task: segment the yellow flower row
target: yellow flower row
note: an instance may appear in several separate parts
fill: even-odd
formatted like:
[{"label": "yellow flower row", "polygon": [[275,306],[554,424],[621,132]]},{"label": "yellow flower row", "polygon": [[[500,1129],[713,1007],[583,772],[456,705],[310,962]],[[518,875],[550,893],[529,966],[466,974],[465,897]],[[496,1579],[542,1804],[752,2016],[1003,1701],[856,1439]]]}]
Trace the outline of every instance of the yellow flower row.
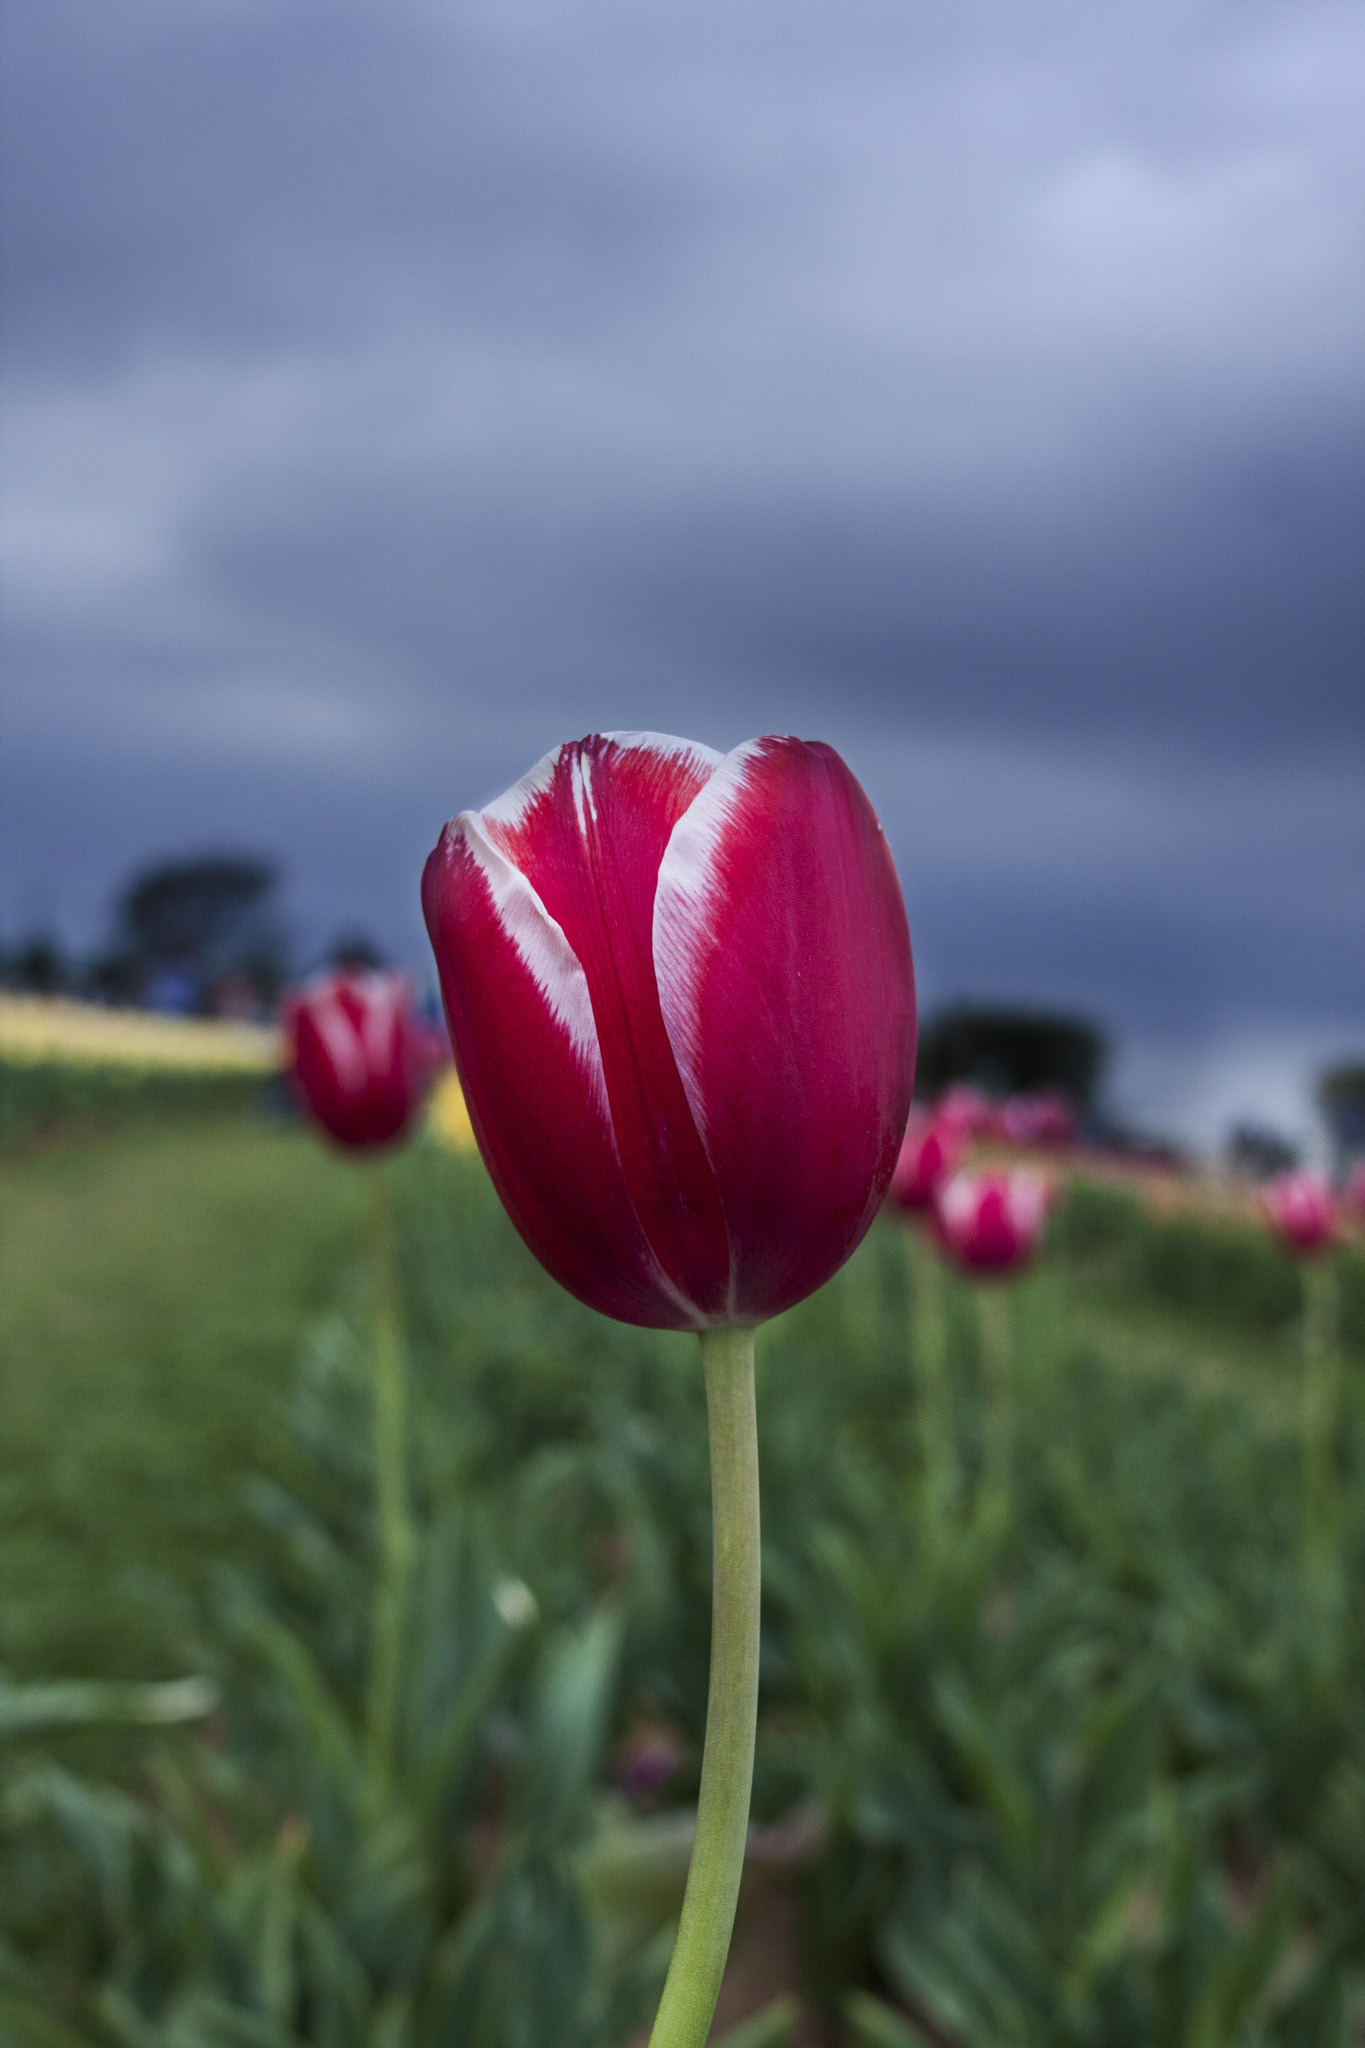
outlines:
[{"label": "yellow flower row", "polygon": [[145,1012],[110,1009],[59,998],[30,997],[0,992],[0,1061],[22,1064],[61,1064],[206,1073],[270,1073],[282,1065],[282,1041],[276,1028],[234,1021],[161,1016]]}]

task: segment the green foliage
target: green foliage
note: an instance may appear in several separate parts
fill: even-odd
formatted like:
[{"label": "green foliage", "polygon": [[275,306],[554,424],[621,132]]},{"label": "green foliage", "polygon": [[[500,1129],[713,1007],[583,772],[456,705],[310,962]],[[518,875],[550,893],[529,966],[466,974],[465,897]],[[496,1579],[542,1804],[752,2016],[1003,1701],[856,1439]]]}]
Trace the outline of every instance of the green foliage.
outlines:
[{"label": "green foliage", "polygon": [[[1358,1368],[1347,1372],[1335,1549],[1304,1554],[1293,1319],[1234,1280],[1249,1234],[1188,1253],[1108,1194],[1072,1196],[1048,1262],[1015,1297],[1013,1403],[1001,1408],[971,1291],[907,1256],[908,1234],[881,1225],[845,1275],[760,1338],[765,1608],[756,1808],[801,1895],[801,1996],[863,2048],[1346,2048],[1365,2002],[1365,1485]],[[375,1300],[364,1261],[313,1268],[330,1300],[286,1385],[273,1351],[250,1367],[260,1453],[196,1479],[234,1495],[242,1522],[211,1523],[163,1612],[165,1688],[19,1685],[0,1693],[0,2035],[32,2048],[530,2047],[623,2048],[653,2009],[681,1895],[705,1706],[709,1604],[708,1493],[702,1381],[691,1341],[608,1325],[560,1296],[510,1231],[477,1164],[419,1144],[391,1168],[410,1421],[399,1480],[413,1541],[396,1546],[376,1489]],[[678,1761],[673,1779],[632,1807],[613,1786],[617,1745],[639,1727],[667,1729]],[[795,2016],[781,2000],[733,2034],[727,2048],[778,2048]],[[375,1655],[397,1611],[396,1713],[380,1712]],[[1165,1319],[1160,1347],[1130,1367],[1154,1295]],[[1249,1366],[1252,1328],[1280,1393],[1263,1401]],[[281,1173],[296,1141],[258,1139]]]},{"label": "green foliage", "polygon": [[265,1086],[259,1075],[236,1072],[207,1072],[66,1059],[16,1060],[0,1057],[0,1153],[48,1132],[135,1122],[157,1122],[198,1118],[205,1114],[242,1115],[259,1103]]},{"label": "green foliage", "polygon": [[[1115,1300],[1154,1301],[1230,1330],[1259,1334],[1274,1333],[1292,1325],[1302,1310],[1301,1270],[1264,1229],[1236,1218],[1216,1219],[1188,1215],[1154,1216],[1136,1193],[1079,1180],[1069,1185],[1050,1232],[1054,1250],[1103,1285]],[[1349,1349],[1365,1354],[1365,1258],[1354,1248],[1338,1254],[1342,1293],[1342,1336]]]}]

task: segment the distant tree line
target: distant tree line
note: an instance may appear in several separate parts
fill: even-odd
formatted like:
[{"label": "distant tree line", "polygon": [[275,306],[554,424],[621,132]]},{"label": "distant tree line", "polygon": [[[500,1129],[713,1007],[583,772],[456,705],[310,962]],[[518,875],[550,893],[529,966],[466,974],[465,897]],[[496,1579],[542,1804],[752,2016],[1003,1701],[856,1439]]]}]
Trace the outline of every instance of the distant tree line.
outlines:
[{"label": "distant tree line", "polygon": [[212,854],[158,863],[136,873],[117,899],[108,940],[91,958],[72,958],[50,934],[34,933],[0,957],[0,976],[8,987],[43,994],[68,993],[108,1002],[134,1004],[188,1014],[260,1015],[271,1010],[288,976],[288,953],[276,905],[278,871],[270,861],[238,854]]},{"label": "distant tree line", "polygon": [[962,1005],[945,1010],[926,1022],[920,1037],[916,1076],[916,1095],[932,1102],[955,1083],[970,1083],[996,1098],[1053,1090],[1065,1095],[1084,1121],[1098,1114],[1100,1089],[1108,1057],[1107,1035],[1095,1024],[1069,1014]]}]

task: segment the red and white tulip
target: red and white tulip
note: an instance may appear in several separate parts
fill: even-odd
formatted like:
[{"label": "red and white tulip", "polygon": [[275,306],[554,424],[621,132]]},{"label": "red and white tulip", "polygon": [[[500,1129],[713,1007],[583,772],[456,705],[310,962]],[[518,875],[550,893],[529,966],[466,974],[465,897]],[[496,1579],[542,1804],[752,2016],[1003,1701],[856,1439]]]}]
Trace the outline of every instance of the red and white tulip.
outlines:
[{"label": "red and white tulip", "polygon": [[422,891],[456,1061],[480,1150],[513,1222],[549,1272],[584,1302],[626,1322],[676,1329],[759,1323],[809,1294],[838,1268],[861,1240],[885,1195],[904,1131],[913,1077],[916,1019],[910,944],[901,894],[885,837],[858,782],[829,747],[782,736],[751,740],[725,756],[683,740],[648,734],[601,734],[558,747],[495,804],[453,819],[427,863]]},{"label": "red and white tulip", "polygon": [[1009,1170],[958,1173],[938,1189],[935,1205],[935,1224],[941,1244],[956,1264],[978,1278],[1002,1277],[1027,1265],[1039,1249],[1053,1189],[1046,1175],[1026,1167]]},{"label": "red and white tulip", "polygon": [[336,1142],[351,1150],[373,1150],[393,1143],[405,1134],[422,1106],[440,1054],[431,1030],[414,1015],[410,983],[402,974],[338,969],[315,978],[287,999],[282,1016],[296,1088],[311,1118]]}]

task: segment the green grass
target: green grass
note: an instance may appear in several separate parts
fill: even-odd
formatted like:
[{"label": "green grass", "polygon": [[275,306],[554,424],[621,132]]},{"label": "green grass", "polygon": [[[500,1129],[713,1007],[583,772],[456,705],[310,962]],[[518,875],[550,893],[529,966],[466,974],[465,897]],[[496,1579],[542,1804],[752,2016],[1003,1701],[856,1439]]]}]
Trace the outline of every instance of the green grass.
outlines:
[{"label": "green grass", "polygon": [[63,1140],[0,1160],[0,1661],[18,1676],[99,1673],[149,1676],[175,1668],[178,1648],[165,1617],[173,1608],[151,1586],[192,1589],[208,1558],[229,1554],[246,1536],[241,1482],[271,1451],[275,1405],[307,1325],[329,1299],[357,1250],[364,1201],[357,1171],[301,1131],[236,1119],[144,1127]]},{"label": "green grass", "polygon": [[[386,1552],[372,1466],[374,1318],[362,1232],[366,1175],[295,1130],[207,1121],[58,1141],[0,1163],[0,1655],[20,1677],[203,1674],[221,1689],[210,1739],[110,1731],[106,1748],[29,1735],[0,1762],[0,2034],[48,2048],[40,2022],[20,2032],[4,1996],[17,1983],[31,2013],[101,2014],[91,2048],[171,2038],[170,2000],[227,1997],[232,2024],[177,2041],[276,2041],[261,2015],[291,2013],[300,2044],[394,2044],[621,2048],[637,2021],[609,2019],[579,1896],[580,1851],[624,1823],[610,1762],[623,1733],[661,1720],[682,1745],[683,1767],[630,1855],[693,1794],[705,1696],[710,1571],[704,1415],[695,1343],[607,1323],[566,1299],[517,1242],[478,1163],[419,1141],[389,1166],[413,1418],[405,1462],[416,1544],[393,1753],[371,1743]],[[1358,1336],[1347,1349],[1339,1537],[1327,1554],[1302,1549],[1297,1278],[1256,1230],[1155,1221],[1127,1198],[1079,1191],[1061,1206],[1042,1265],[1014,1291],[1014,1456],[992,1466],[1003,1405],[972,1290],[908,1259],[904,1228],[884,1219],[843,1274],[760,1336],[765,1625],[755,1814],[766,1824],[817,1811],[821,1834],[800,1874],[802,1995],[832,2016],[854,1995],[856,2041],[908,2044],[907,2010],[979,2048],[1344,2048],[1365,1995],[1364,1468]],[[490,1813],[504,1832],[490,1892],[469,1889]],[[610,1994],[642,2012],[658,1955]],[[104,1997],[115,1983],[158,2030],[139,2034]],[[935,1381],[937,1302],[946,1307],[948,1371]],[[408,1985],[424,1987],[412,2026],[390,2024]],[[1343,1294],[1360,1304],[1359,1256],[1342,1261]],[[351,2020],[323,2023],[345,1986]]]},{"label": "green grass", "polygon": [[[178,1668],[193,1615],[176,1631],[174,1597],[196,1593],[207,1570],[255,1539],[242,1503],[248,1475],[280,1458],[279,1399],[306,1330],[361,1259],[364,1170],[326,1150],[307,1132],[243,1118],[133,1127],[66,1138],[0,1159],[0,1662],[17,1675],[96,1674],[152,1676]],[[1023,1315],[1050,1328],[1064,1355],[1094,1351],[1140,1379],[1179,1380],[1203,1394],[1246,1398],[1263,1426],[1277,1433],[1296,1425],[1298,1352],[1294,1325],[1249,1327],[1235,1315],[1183,1311],[1116,1274],[1112,1234],[1098,1246],[1067,1241],[1029,1285]],[[887,1243],[860,1254],[846,1284],[858,1292],[873,1289]],[[483,1230],[492,1199],[472,1161],[468,1194]],[[510,1268],[536,1289],[534,1271],[513,1242]]]}]

